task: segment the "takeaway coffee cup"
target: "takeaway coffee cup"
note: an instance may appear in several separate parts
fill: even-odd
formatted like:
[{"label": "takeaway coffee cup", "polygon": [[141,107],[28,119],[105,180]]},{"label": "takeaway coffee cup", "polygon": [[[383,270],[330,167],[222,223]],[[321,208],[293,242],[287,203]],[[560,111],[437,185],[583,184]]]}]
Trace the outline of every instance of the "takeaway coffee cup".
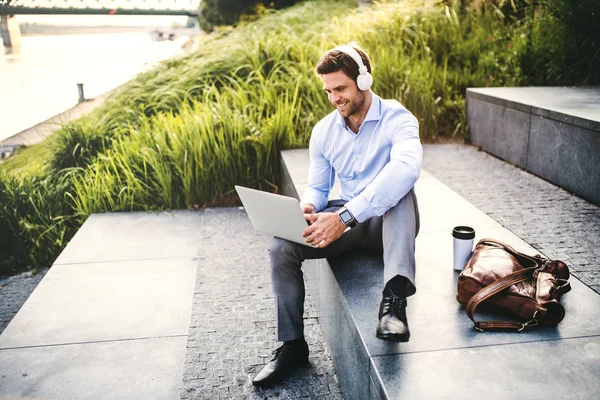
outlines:
[{"label": "takeaway coffee cup", "polygon": [[473,228],[466,226],[458,226],[454,228],[452,233],[453,239],[454,264],[453,269],[461,272],[472,252],[475,235],[475,232]]}]

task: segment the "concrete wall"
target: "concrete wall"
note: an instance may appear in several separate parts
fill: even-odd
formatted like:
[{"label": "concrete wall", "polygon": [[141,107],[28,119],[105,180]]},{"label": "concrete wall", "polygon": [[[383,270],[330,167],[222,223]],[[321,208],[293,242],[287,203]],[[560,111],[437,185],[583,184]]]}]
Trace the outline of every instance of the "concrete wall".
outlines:
[{"label": "concrete wall", "polygon": [[526,88],[491,88],[467,90],[467,119],[473,143],[490,153],[549,181],[595,204],[600,204],[600,88]]}]

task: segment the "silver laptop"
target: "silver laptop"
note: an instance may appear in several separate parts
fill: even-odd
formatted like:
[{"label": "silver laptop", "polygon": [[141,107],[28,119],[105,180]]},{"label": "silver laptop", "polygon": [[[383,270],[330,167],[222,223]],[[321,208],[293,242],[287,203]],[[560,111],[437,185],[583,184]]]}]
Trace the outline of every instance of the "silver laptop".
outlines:
[{"label": "silver laptop", "polygon": [[294,198],[248,188],[236,185],[235,188],[246,210],[246,211],[255,230],[308,246],[301,233],[307,228],[308,224],[304,217],[298,200]]}]

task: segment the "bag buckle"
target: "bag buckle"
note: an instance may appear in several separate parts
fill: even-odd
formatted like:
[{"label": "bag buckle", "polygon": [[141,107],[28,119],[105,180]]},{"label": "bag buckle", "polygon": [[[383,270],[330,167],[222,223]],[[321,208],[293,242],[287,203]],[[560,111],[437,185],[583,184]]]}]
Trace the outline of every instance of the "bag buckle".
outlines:
[{"label": "bag buckle", "polygon": [[521,328],[518,329],[517,332],[521,332],[522,331],[526,328],[530,326],[537,326],[538,324],[538,320],[537,322],[536,317],[538,310],[536,310],[531,320],[526,322],[522,324]]}]

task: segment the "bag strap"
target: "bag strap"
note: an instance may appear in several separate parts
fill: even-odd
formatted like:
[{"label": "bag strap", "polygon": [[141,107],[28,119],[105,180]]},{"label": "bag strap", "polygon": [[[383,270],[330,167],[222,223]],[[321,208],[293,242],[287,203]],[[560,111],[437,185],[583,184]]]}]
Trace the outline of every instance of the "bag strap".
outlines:
[{"label": "bag strap", "polygon": [[513,329],[519,332],[523,330],[528,326],[535,326],[538,322],[535,318],[537,310],[531,321],[523,323],[519,322],[497,321],[488,321],[484,322],[475,320],[474,316],[476,307],[487,299],[515,284],[528,280],[539,267],[541,260],[526,255],[515,250],[510,246],[498,241],[491,239],[481,239],[478,244],[491,244],[504,249],[508,252],[517,257],[523,257],[535,262],[535,266],[523,269],[508,275],[488,285],[477,292],[469,301],[466,308],[467,314],[474,323],[476,330],[483,331],[493,329]]},{"label": "bag strap", "polygon": [[512,255],[516,257],[524,258],[533,262],[539,267],[545,260],[538,256],[530,256],[526,254],[519,252],[510,246],[497,240],[488,238],[484,238],[479,241],[478,244],[490,244],[502,248]]},{"label": "bag strap", "polygon": [[520,332],[528,326],[538,325],[535,319],[535,313],[532,320],[525,323],[500,321],[490,321],[484,322],[475,320],[474,316],[475,310],[480,303],[511,286],[529,279],[533,272],[538,267],[534,267],[521,270],[506,276],[479,290],[469,301],[466,308],[467,314],[474,323],[476,329],[482,331],[492,329],[513,329]]}]

